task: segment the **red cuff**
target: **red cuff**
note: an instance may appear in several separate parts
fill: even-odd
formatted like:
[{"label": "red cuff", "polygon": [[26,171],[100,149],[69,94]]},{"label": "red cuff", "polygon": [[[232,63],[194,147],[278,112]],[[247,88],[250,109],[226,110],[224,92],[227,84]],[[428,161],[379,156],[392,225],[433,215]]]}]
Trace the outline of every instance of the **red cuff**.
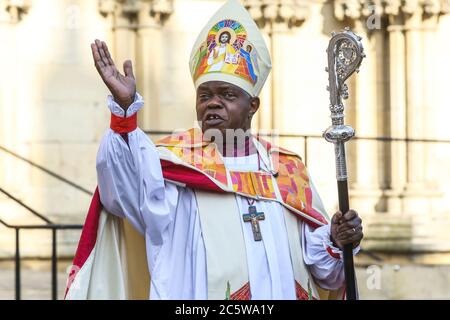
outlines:
[{"label": "red cuff", "polygon": [[334,258],[338,259],[342,258],[340,256],[340,254],[336,253],[333,252],[331,248],[332,247],[327,247],[327,252]]},{"label": "red cuff", "polygon": [[111,117],[110,128],[117,133],[122,134],[128,133],[134,131],[137,127],[137,113],[136,113],[130,117],[126,118],[117,116],[115,114],[111,113]]}]

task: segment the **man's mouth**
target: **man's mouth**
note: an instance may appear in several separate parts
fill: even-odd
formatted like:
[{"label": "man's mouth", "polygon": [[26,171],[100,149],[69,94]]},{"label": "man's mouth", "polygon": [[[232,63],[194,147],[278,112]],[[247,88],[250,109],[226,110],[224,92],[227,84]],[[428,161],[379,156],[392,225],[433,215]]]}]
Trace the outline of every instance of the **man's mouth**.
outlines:
[{"label": "man's mouth", "polygon": [[218,125],[224,121],[224,119],[218,115],[216,114],[210,114],[205,117],[205,121],[204,122],[209,126],[214,126]]}]

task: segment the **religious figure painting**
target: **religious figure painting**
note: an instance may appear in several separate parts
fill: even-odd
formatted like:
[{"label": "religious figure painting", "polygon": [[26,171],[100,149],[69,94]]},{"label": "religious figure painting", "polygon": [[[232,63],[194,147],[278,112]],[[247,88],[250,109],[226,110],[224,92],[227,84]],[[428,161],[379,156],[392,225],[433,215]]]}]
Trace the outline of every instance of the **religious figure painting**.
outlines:
[{"label": "religious figure painting", "polygon": [[205,73],[226,73],[232,75],[237,75],[255,84],[257,80],[258,69],[256,64],[257,62],[257,52],[248,40],[247,33],[242,24],[234,20],[229,19],[218,22],[214,25],[209,32],[206,40],[200,47],[193,60],[194,70],[194,79]]}]

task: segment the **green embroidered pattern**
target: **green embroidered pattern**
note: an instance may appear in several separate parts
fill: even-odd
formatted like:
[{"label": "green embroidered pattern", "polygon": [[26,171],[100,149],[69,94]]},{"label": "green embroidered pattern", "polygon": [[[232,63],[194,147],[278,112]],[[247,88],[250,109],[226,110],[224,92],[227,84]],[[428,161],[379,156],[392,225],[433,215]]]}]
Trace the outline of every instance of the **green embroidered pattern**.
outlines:
[{"label": "green embroidered pattern", "polygon": [[225,297],[225,300],[230,300],[231,292],[230,282],[228,281],[227,280],[227,285]]},{"label": "green embroidered pattern", "polygon": [[309,300],[313,300],[312,293],[311,284],[310,286],[310,281],[308,278],[308,298]]}]

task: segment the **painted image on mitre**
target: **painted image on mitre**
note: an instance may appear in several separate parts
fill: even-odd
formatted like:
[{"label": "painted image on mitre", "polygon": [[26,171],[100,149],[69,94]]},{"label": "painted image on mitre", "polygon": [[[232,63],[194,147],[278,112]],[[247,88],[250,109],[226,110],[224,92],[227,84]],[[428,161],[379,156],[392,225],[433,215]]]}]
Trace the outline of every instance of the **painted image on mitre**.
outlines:
[{"label": "painted image on mitre", "polygon": [[235,20],[227,19],[215,24],[210,30],[205,41],[200,46],[193,58],[194,74],[194,82],[201,76],[210,73],[224,73],[240,77],[255,85],[258,79],[259,72],[257,54],[255,47],[247,40],[247,33],[242,24]]}]

